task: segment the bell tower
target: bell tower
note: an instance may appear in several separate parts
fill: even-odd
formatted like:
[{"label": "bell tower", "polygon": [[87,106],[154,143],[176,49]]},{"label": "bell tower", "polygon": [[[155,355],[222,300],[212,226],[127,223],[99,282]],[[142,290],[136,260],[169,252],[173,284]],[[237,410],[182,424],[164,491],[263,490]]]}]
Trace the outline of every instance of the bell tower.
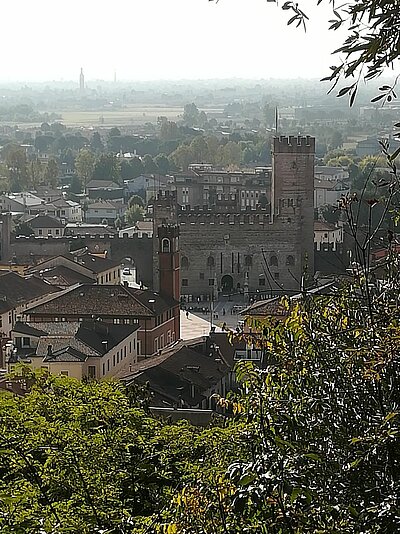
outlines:
[{"label": "bell tower", "polygon": [[171,298],[178,302],[180,301],[180,269],[179,246],[179,227],[176,225],[163,225],[158,227],[157,234],[158,241],[159,277],[159,295]]},{"label": "bell tower", "polygon": [[83,68],[81,68],[79,79],[79,86],[81,95],[84,94],[85,90],[85,80],[83,70]]},{"label": "bell tower", "polygon": [[153,290],[161,294],[160,285],[161,274],[159,262],[161,258],[160,255],[161,246],[160,235],[160,228],[166,228],[177,225],[177,210],[176,193],[167,191],[166,192],[157,193],[153,206],[153,282],[152,286]]}]

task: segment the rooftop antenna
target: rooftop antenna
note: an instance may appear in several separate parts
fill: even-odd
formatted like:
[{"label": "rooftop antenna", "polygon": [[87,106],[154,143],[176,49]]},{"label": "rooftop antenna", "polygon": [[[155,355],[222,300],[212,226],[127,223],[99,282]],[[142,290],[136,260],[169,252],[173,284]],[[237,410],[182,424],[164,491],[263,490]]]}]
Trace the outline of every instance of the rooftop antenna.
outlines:
[{"label": "rooftop antenna", "polygon": [[278,136],[278,125],[279,119],[278,112],[278,108],[276,105],[275,110],[275,128],[276,136]]}]

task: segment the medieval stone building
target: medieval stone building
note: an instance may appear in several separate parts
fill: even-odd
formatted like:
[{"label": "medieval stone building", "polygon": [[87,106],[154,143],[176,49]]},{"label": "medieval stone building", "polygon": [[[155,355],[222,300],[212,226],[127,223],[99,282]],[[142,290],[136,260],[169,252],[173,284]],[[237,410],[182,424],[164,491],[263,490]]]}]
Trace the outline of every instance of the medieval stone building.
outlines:
[{"label": "medieval stone building", "polygon": [[[254,294],[270,295],[290,291],[298,291],[301,287],[304,276],[312,276],[314,271],[313,198],[315,139],[311,137],[280,137],[273,139],[271,189],[266,195],[271,201],[266,207],[237,207],[237,202],[229,206],[222,198],[220,206],[217,199],[214,208],[178,204],[175,192],[160,194],[154,205],[154,229],[166,224],[178,224],[180,229],[180,257],[181,295],[188,300],[199,298],[206,299],[221,293],[241,292],[250,296]],[[154,247],[153,263],[156,270],[152,279],[158,280],[158,258]]]}]

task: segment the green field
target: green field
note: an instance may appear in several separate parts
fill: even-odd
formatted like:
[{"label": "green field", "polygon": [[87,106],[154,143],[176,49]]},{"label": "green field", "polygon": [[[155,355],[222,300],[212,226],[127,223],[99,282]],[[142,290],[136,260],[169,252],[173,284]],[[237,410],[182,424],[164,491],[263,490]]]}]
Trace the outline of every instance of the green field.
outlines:
[{"label": "green field", "polygon": [[171,120],[176,121],[183,112],[183,107],[144,106],[140,106],[117,110],[85,111],[67,111],[59,110],[56,112],[62,116],[62,122],[67,126],[112,126],[135,125],[142,124],[147,122],[156,123],[158,116],[164,116]]}]

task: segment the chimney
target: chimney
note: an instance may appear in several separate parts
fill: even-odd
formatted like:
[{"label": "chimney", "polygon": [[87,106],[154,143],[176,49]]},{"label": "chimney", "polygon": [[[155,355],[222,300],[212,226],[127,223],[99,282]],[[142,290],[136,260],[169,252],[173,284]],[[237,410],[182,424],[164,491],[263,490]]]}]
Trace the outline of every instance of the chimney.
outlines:
[{"label": "chimney", "polygon": [[103,348],[105,353],[107,353],[108,349],[108,342],[107,340],[103,340],[102,343]]}]

